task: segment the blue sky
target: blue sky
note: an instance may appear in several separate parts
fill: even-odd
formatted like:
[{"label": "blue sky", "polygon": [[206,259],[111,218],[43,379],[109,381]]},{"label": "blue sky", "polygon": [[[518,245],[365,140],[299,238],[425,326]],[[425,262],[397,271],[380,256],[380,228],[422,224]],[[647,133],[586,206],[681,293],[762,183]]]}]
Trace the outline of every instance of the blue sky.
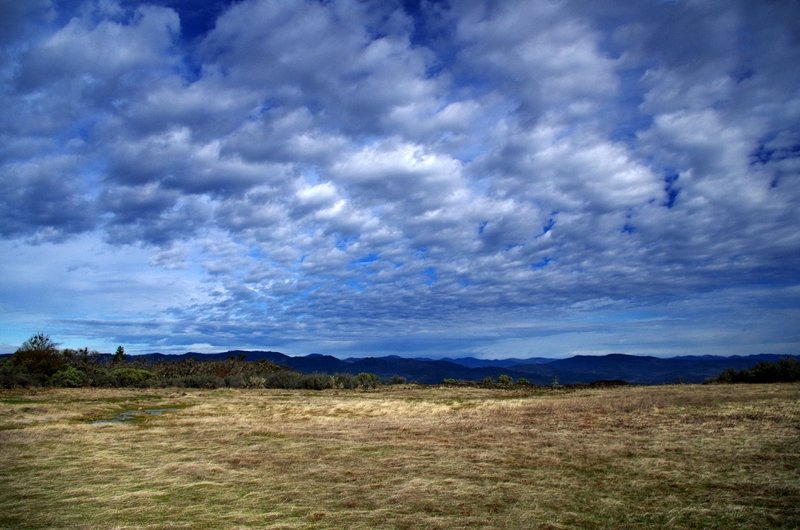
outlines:
[{"label": "blue sky", "polygon": [[12,351],[34,332],[44,331],[65,346],[112,350],[121,343],[130,353],[272,349],[295,354],[527,357],[619,352],[650,355],[800,353],[800,8],[795,1],[510,1],[428,2],[117,0],[3,0],[0,11],[0,351]]}]

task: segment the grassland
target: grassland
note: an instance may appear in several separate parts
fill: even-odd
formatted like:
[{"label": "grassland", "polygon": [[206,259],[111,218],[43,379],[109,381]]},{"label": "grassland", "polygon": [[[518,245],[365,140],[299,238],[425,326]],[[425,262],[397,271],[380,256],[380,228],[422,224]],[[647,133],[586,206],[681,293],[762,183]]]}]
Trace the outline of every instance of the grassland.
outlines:
[{"label": "grassland", "polygon": [[[215,390],[211,391],[71,389],[0,392],[0,526],[7,528],[677,528],[800,528],[800,385],[675,386],[572,390],[499,390],[470,388],[388,387],[373,391],[329,391]],[[123,410],[174,407],[160,416],[140,416],[128,423],[94,424],[90,420],[110,418]]]}]

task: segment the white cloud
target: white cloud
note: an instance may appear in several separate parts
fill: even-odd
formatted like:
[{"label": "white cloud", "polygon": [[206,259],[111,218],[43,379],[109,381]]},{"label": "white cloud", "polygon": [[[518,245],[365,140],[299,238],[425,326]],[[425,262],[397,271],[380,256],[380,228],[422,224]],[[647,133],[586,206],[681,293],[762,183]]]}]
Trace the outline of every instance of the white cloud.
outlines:
[{"label": "white cloud", "polygon": [[331,168],[332,174],[354,192],[355,196],[377,203],[406,202],[404,212],[412,211],[423,212],[435,206],[446,205],[448,200],[453,200],[463,184],[460,177],[460,163],[452,158],[429,152],[422,146],[389,140],[376,145],[367,146],[340,159]]},{"label": "white cloud", "polygon": [[[74,17],[62,28],[41,40],[20,58],[21,66],[18,78],[21,88],[35,90],[55,83],[75,91],[76,95],[94,95],[99,92],[107,95],[109,91],[126,92],[127,88],[175,66],[174,57],[168,52],[179,29],[179,20],[175,12],[169,9],[143,5],[135,11],[131,23],[127,24],[106,18],[109,14],[108,10],[100,10],[96,13],[85,13],[83,17]],[[116,8],[110,15],[118,14]]]},{"label": "white cloud", "polygon": [[[233,2],[186,40],[188,21],[169,8],[109,1],[65,5],[42,2],[2,8],[0,95],[5,112],[0,115],[0,227],[6,308],[19,304],[14,323],[70,321],[69,334],[105,334],[154,348],[346,344],[361,351],[373,347],[460,348],[480,353],[555,354],[641,347],[661,353],[695,347],[710,337],[755,347],[735,328],[715,322],[714,313],[756,284],[770,285],[745,305],[761,311],[771,295],[785,308],[751,320],[761,341],[787,351],[797,341],[778,321],[796,311],[799,229],[800,107],[796,10],[789,2],[706,4],[685,1],[623,7],[611,2],[483,2],[445,6],[426,3],[413,13],[383,2],[286,3],[268,0]],[[21,296],[25,285],[49,282],[46,271],[85,266],[66,258],[92,254],[95,284],[63,272],[53,273],[53,295],[80,301],[59,303],[57,316]],[[681,319],[683,299],[697,304],[695,333]],[[175,286],[169,302],[154,302],[158,284]],[[114,307],[115,297],[135,299],[123,312]],[[24,259],[40,260],[26,279]],[[730,321],[746,326],[747,308]],[[653,319],[634,316],[642,307]],[[47,264],[50,252],[63,255]]]}]

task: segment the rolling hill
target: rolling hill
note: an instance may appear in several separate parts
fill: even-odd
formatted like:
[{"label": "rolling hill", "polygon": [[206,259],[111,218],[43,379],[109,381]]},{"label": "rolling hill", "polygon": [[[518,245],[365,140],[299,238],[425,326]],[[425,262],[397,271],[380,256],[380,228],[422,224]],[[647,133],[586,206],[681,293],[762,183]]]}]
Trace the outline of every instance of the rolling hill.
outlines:
[{"label": "rolling hill", "polygon": [[762,361],[774,361],[787,356],[772,354],[761,354],[745,356],[685,356],[666,358],[620,354],[613,354],[598,356],[579,355],[563,359],[528,358],[490,360],[468,357],[444,359],[410,358],[391,356],[340,359],[329,355],[313,354],[302,356],[290,356],[279,352],[230,350],[225,352],[209,354],[190,352],[181,355],[149,354],[133,357],[141,361],[222,360],[232,357],[240,357],[250,361],[266,360],[303,373],[349,373],[370,372],[385,378],[400,376],[411,382],[437,384],[446,378],[469,381],[477,381],[505,374],[517,379],[524,378],[534,384],[550,384],[555,380],[562,384],[588,383],[601,380],[620,380],[634,384],[700,383],[728,368],[740,370],[749,368]]}]

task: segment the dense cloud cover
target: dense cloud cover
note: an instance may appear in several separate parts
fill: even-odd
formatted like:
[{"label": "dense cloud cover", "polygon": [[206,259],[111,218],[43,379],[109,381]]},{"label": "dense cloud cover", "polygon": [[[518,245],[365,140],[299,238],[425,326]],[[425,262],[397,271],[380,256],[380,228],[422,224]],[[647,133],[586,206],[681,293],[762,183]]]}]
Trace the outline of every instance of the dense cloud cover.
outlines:
[{"label": "dense cloud cover", "polygon": [[141,351],[218,350],[236,347],[275,348],[291,353],[523,356],[620,351],[661,355],[687,353],[798,353],[800,310],[800,10],[796,2],[593,1],[373,2],[30,0],[0,2],[0,345],[9,350],[35,331],[44,330],[65,343]]}]

